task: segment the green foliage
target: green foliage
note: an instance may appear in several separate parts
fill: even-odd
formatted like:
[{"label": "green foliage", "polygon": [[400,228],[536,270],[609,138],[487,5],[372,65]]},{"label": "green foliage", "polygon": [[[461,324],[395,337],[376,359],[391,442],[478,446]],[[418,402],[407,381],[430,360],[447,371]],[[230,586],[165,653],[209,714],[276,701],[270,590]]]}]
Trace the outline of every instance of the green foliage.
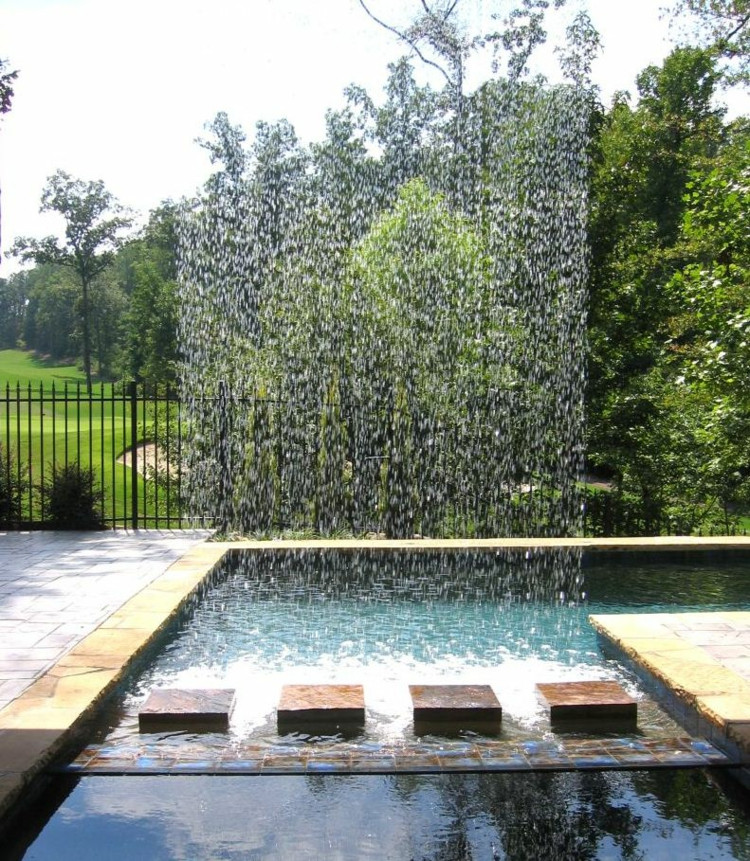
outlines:
[{"label": "green foliage", "polygon": [[14,273],[9,279],[0,278],[0,349],[14,349],[20,345],[28,300],[27,277],[26,273]]},{"label": "green foliage", "polygon": [[35,267],[26,278],[28,301],[25,311],[21,336],[23,345],[42,355],[58,360],[71,360],[80,355],[80,319],[78,311],[80,289],[70,271],[62,267],[48,264]]},{"label": "green foliage", "polygon": [[17,526],[21,516],[21,501],[22,487],[18,477],[18,466],[9,452],[0,443],[0,529]]},{"label": "green foliage", "polygon": [[750,130],[743,122],[732,128],[729,141],[707,170],[696,170],[688,186],[680,249],[685,264],[670,280],[667,290],[677,311],[670,321],[670,368],[691,401],[698,404],[702,440],[705,452],[703,469],[711,478],[714,498],[718,501],[724,517],[748,504],[750,497],[750,302],[748,291],[750,276]]},{"label": "green foliage", "polygon": [[42,194],[41,211],[57,212],[65,221],[65,242],[61,245],[53,235],[42,239],[17,237],[10,252],[24,261],[34,261],[37,265],[50,264],[71,269],[75,274],[81,289],[79,312],[81,324],[82,355],[87,388],[91,390],[92,370],[92,289],[94,281],[112,262],[115,251],[121,244],[119,232],[130,225],[130,219],[122,215],[122,209],[101,181],[86,181],[75,179],[65,172],[59,170],[49,178]]},{"label": "green foliage", "polygon": [[684,31],[686,18],[692,37],[698,44],[707,49],[718,59],[724,60],[723,71],[728,83],[746,83],[750,77],[750,0],[677,0],[672,5],[672,13],[673,21],[681,25]]},{"label": "green foliage", "polygon": [[719,78],[711,52],[687,47],[674,51],[660,69],[649,67],[638,78],[640,102],[634,110],[620,99],[603,118],[594,178],[591,234],[593,246],[591,312],[590,317],[589,464],[615,483],[611,496],[593,501],[595,530],[607,519],[611,529],[649,533],[732,530],[748,499],[750,401],[747,384],[750,362],[745,334],[748,324],[748,133],[743,120],[725,129],[711,100]]},{"label": "green foliage", "polygon": [[319,424],[318,469],[317,494],[315,520],[319,534],[329,534],[345,528],[349,520],[348,513],[350,497],[347,486],[351,478],[346,469],[346,432],[341,413],[341,400],[339,382],[337,378],[331,382],[325,397]]},{"label": "green foliage", "polygon": [[127,300],[120,322],[122,337],[122,374],[138,381],[144,381],[150,384],[174,384],[176,379],[178,307],[176,254],[177,250],[176,227],[178,207],[170,201],[166,201],[150,213],[148,222],[141,232],[119,252],[113,268],[116,280]]},{"label": "green foliage", "polygon": [[[465,216],[450,210],[443,195],[432,193],[423,179],[414,179],[401,189],[394,207],[383,214],[352,252],[345,292],[351,322],[347,327],[357,339],[345,347],[344,354],[352,357],[351,377],[357,398],[370,403],[377,426],[370,428],[369,452],[383,454],[380,473],[380,509],[386,534],[406,536],[418,529],[431,532],[441,527],[432,520],[428,491],[439,467],[468,475],[474,470],[461,449],[460,436],[470,405],[486,401],[491,389],[509,388],[515,378],[514,351],[518,334],[512,311],[495,294],[489,261],[481,238]],[[438,439],[454,439],[453,445],[439,445]],[[475,490],[481,498],[484,475]]]},{"label": "green foliage", "polygon": [[178,302],[176,281],[163,278],[156,263],[147,258],[134,264],[134,287],[131,297],[127,321],[129,325],[130,370],[134,380],[142,379],[152,383],[174,383],[176,375]]},{"label": "green foliage", "polygon": [[[406,386],[425,404],[435,405],[450,391],[455,398],[467,383],[481,387],[500,382],[492,376],[509,372],[497,358],[504,355],[502,339],[509,336],[509,329],[492,316],[498,311],[493,302],[489,263],[480,236],[463,216],[450,212],[442,195],[432,194],[423,180],[417,179],[406,184],[401,190],[394,209],[384,214],[352,254],[348,287],[353,321],[352,331],[369,339],[358,351],[364,363],[357,376],[393,385],[393,380],[406,378]],[[446,416],[458,409],[454,401],[443,406]],[[453,361],[446,367],[443,358],[447,353]]]},{"label": "green foliage", "polygon": [[18,75],[18,70],[9,70],[8,65],[8,61],[4,59],[0,59],[0,115],[4,114],[10,111],[14,94],[14,83]]},{"label": "green foliage", "polygon": [[104,528],[102,509],[102,494],[93,470],[78,463],[70,463],[53,466],[49,475],[38,490],[44,495],[45,521],[51,528],[65,530],[95,530]]}]

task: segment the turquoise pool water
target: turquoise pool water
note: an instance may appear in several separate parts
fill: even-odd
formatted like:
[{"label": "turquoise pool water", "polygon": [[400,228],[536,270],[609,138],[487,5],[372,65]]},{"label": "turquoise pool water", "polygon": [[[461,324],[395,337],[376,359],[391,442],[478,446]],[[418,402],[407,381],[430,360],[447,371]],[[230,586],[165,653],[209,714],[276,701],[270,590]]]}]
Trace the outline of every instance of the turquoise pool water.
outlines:
[{"label": "turquoise pool water", "polygon": [[[583,568],[571,554],[532,558],[522,553],[370,553],[341,552],[254,554],[238,556],[217,572],[201,597],[172,632],[161,651],[109,712],[109,743],[127,744],[138,735],[137,710],[153,687],[230,687],[238,691],[229,740],[277,742],[275,710],[284,683],[363,683],[368,717],[363,738],[375,741],[414,740],[408,684],[456,683],[492,685],[503,706],[503,735],[508,738],[544,735],[550,729],[534,686],[539,682],[613,678],[640,700],[640,726],[644,732],[673,732],[670,720],[643,692],[634,676],[603,654],[587,618],[592,613],[747,606],[748,578],[743,562],[702,569],[688,561],[667,566],[657,563],[623,566],[619,557],[589,561]],[[227,743],[223,735],[202,737],[207,745]],[[165,734],[167,742],[179,742],[173,734]]]}]

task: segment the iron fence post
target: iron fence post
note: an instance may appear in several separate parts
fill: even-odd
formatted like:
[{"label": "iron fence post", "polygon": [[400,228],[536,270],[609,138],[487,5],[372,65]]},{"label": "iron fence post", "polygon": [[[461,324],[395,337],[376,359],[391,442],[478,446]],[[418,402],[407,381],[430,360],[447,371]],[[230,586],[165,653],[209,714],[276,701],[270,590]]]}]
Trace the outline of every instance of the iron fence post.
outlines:
[{"label": "iron fence post", "polygon": [[129,384],[130,420],[130,440],[131,462],[131,525],[133,530],[138,529],[139,514],[138,513],[138,465],[137,442],[138,437],[137,432],[137,383],[132,380]]}]

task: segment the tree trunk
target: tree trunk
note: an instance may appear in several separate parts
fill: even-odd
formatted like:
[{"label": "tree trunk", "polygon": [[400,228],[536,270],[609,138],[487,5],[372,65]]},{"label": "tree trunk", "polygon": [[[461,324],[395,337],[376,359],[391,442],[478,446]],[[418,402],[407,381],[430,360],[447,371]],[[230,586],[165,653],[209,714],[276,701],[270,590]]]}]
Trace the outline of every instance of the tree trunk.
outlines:
[{"label": "tree trunk", "polygon": [[92,388],[91,367],[91,346],[90,323],[89,290],[89,282],[88,278],[82,276],[81,280],[82,288],[82,323],[83,345],[83,361],[86,383],[87,393],[91,393]]}]

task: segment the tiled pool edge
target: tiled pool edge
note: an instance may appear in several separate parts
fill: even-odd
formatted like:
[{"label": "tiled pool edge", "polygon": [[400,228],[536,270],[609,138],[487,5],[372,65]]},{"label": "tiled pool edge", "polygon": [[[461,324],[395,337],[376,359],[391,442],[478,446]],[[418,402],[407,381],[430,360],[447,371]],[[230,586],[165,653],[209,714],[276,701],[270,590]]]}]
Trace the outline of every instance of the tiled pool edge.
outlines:
[{"label": "tiled pool edge", "polygon": [[654,692],[657,698],[677,720],[693,734],[702,736],[739,764],[735,774],[743,785],[750,789],[750,682],[724,665],[699,644],[687,639],[690,634],[710,626],[731,636],[735,632],[741,632],[746,640],[750,639],[750,611],[671,614],[665,613],[606,615],[592,615],[589,620],[609,649],[622,661],[630,666]]},{"label": "tiled pool edge", "polygon": [[211,542],[198,545],[169,567],[166,572],[135,594],[0,713],[0,820],[4,819],[31,788],[44,771],[80,740],[80,733],[100,703],[127,673],[132,664],[169,622],[227,552],[244,550],[267,551],[295,549],[399,549],[422,550],[573,548],[584,550],[630,551],[635,550],[653,551],[750,549],[750,538],[728,538],[657,537],[649,539],[628,538],[606,539],[514,539],[308,540]]},{"label": "tiled pool edge", "polygon": [[83,750],[74,762],[57,768],[60,773],[82,775],[163,775],[186,774],[215,775],[404,774],[611,770],[628,770],[670,768],[734,768],[736,763],[707,741],[688,737],[658,738],[616,737],[602,738],[557,738],[520,741],[501,740],[422,742],[395,744],[319,743],[299,746],[289,745],[265,746],[248,744],[222,754],[186,755],[146,749],[126,755],[105,746],[91,746]]},{"label": "tiled pool edge", "polygon": [[10,813],[45,769],[73,745],[101,702],[127,673],[133,663],[170,621],[226,553],[227,545],[216,542],[199,544],[169,566],[166,571],[134,595],[67,653],[43,676],[0,712],[0,820]]}]

